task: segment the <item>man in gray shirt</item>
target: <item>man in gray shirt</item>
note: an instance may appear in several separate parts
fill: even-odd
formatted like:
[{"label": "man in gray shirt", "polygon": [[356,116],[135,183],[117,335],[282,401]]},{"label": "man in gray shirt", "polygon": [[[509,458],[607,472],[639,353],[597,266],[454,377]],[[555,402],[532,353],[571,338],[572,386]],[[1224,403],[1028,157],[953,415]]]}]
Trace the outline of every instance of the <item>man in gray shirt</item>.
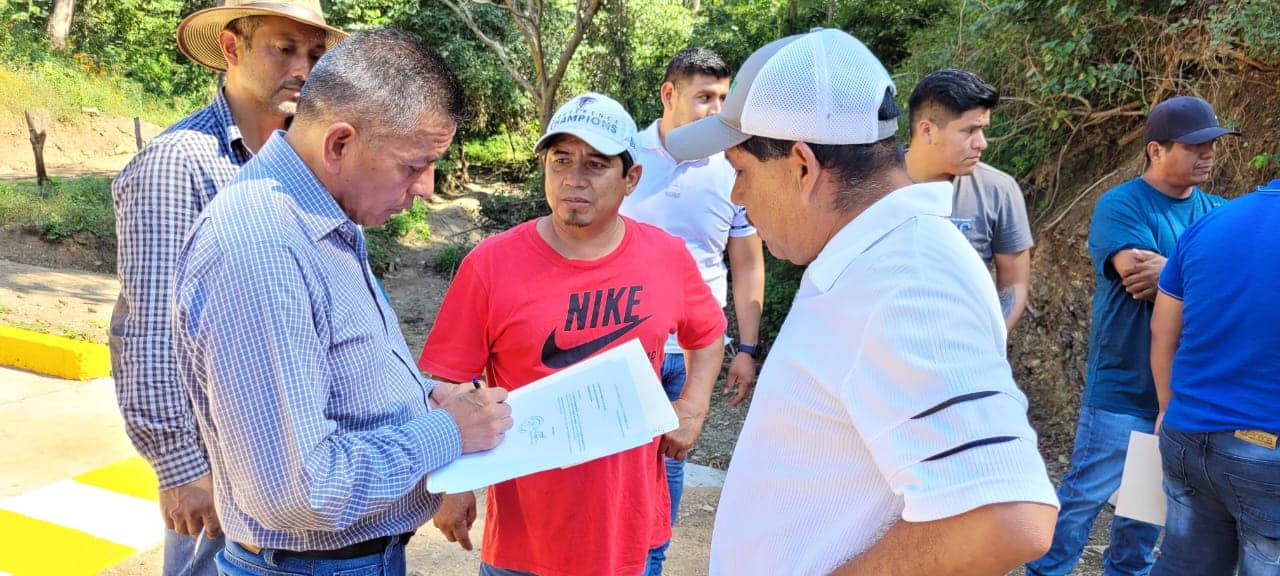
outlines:
[{"label": "man in gray shirt", "polygon": [[952,220],[990,267],[994,260],[997,291],[1008,331],[1012,330],[1026,307],[1031,275],[1030,250],[1033,244],[1024,198],[1016,181],[1009,175],[980,161],[981,152],[988,146],[984,132],[990,123],[990,112],[999,102],[999,92],[969,71],[945,69],[930,73],[916,86],[908,101],[911,132],[910,148],[905,155],[910,178],[918,182],[950,180],[954,188]]}]

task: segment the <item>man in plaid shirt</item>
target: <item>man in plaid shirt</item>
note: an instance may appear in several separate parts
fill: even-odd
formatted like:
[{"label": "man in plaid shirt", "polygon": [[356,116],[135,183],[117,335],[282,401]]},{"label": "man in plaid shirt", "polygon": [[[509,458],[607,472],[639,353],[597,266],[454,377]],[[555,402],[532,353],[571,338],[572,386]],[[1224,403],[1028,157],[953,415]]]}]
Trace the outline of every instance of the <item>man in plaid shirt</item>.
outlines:
[{"label": "man in plaid shirt", "polygon": [[217,539],[222,532],[214,507],[210,469],[188,396],[177,380],[171,349],[170,307],[172,299],[174,265],[185,235],[205,205],[221,190],[277,129],[283,129],[295,110],[301,88],[319,57],[347,35],[325,24],[318,0],[228,0],[224,6],[192,13],[178,27],[178,44],[183,53],[202,66],[225,74],[225,84],[211,104],[178,122],[148,144],[121,172],[112,185],[118,241],[118,272],[121,289],[110,326],[110,345],[119,405],[133,446],[151,463],[159,479],[161,509],[166,528],[164,575],[216,573],[213,554],[223,546],[220,540],[200,547],[200,538]]}]

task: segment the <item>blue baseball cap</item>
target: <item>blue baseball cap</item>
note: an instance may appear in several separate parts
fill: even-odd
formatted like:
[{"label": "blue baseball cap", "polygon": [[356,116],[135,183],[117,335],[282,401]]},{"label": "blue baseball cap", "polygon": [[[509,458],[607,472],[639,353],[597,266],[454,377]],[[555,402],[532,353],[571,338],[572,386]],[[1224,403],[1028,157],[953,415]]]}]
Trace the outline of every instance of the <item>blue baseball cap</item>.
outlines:
[{"label": "blue baseball cap", "polygon": [[1157,104],[1148,116],[1145,133],[1145,142],[1164,142],[1171,141],[1189,145],[1199,145],[1226,135],[1240,136],[1241,132],[1224,128],[1220,126],[1212,106],[1205,100],[1192,96],[1176,96]]}]

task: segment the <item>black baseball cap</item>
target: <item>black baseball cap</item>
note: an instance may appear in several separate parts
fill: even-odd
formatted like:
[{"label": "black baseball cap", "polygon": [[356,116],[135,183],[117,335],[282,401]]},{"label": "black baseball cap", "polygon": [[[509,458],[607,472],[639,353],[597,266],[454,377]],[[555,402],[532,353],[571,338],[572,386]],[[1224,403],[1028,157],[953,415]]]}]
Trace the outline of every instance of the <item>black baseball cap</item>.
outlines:
[{"label": "black baseball cap", "polygon": [[1241,136],[1240,132],[1221,127],[1211,105],[1203,99],[1192,96],[1176,96],[1157,104],[1148,116],[1145,133],[1145,142],[1161,142],[1172,141],[1189,145],[1197,145],[1214,140],[1224,135]]}]

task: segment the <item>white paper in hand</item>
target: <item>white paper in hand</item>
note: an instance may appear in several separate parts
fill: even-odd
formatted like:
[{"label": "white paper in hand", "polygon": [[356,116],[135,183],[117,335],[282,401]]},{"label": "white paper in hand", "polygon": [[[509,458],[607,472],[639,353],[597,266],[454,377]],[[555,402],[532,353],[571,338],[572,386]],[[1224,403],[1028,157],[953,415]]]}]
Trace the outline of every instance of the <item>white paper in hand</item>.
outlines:
[{"label": "white paper in hand", "polygon": [[1116,507],[1115,515],[1164,526],[1167,506],[1167,497],[1163,489],[1163,469],[1157,436],[1136,431],[1131,431]]},{"label": "white paper in hand", "polygon": [[636,447],[678,427],[678,419],[639,340],[631,341],[513,391],[507,398],[515,425],[497,447],[489,451],[467,454],[428,475],[427,490],[436,493],[461,493],[540,471],[571,466]]}]

